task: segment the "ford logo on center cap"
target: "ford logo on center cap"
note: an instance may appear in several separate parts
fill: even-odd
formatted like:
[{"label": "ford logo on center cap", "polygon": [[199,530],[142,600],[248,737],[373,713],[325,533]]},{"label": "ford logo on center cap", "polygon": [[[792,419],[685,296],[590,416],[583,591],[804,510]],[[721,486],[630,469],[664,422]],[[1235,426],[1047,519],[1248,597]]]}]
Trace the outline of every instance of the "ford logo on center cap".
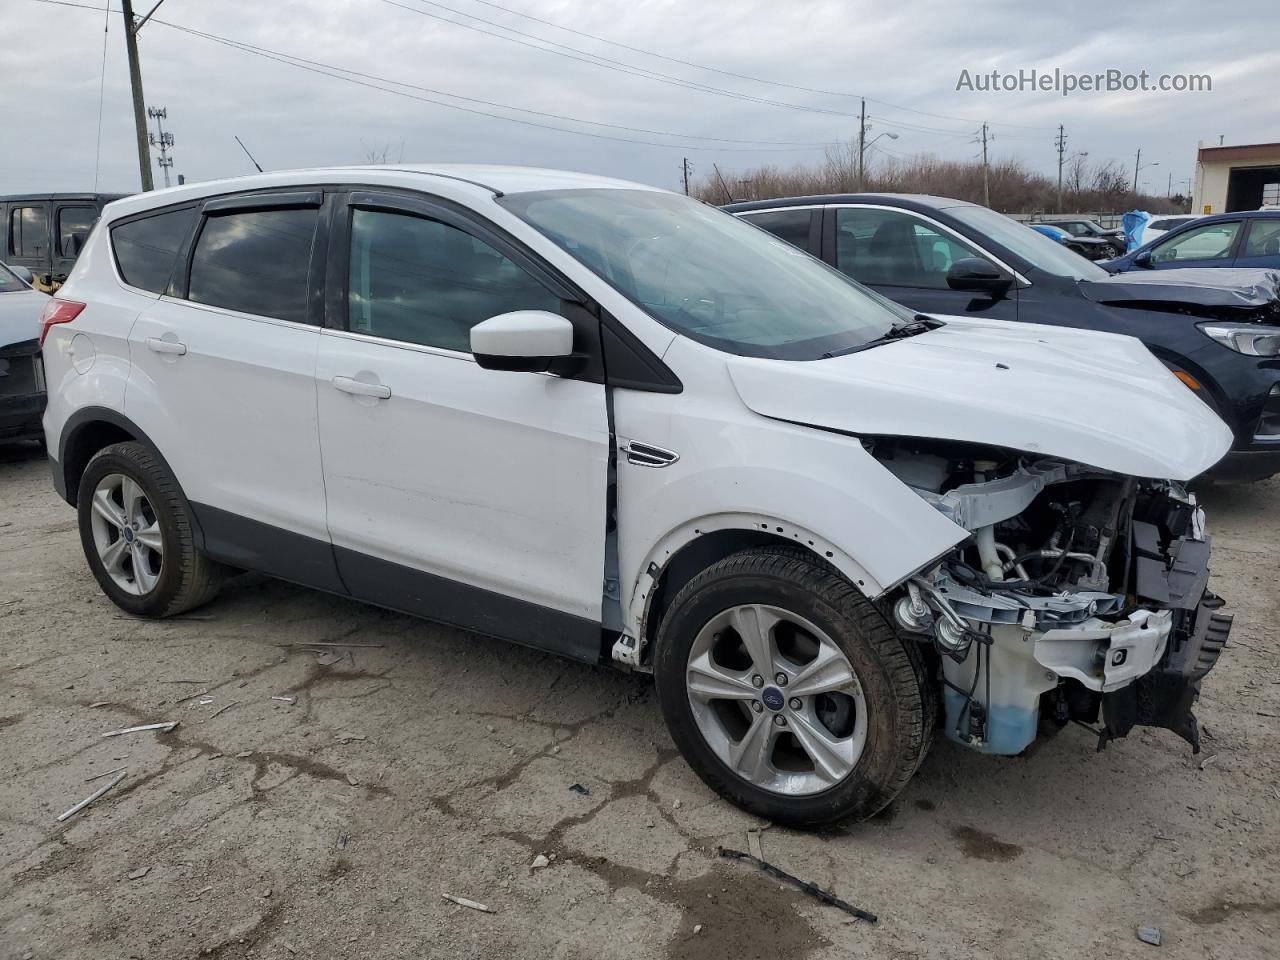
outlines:
[{"label": "ford logo on center cap", "polygon": [[770,710],[779,711],[785,706],[785,698],[782,692],[778,688],[770,686],[764,689],[762,693],[762,701]]}]

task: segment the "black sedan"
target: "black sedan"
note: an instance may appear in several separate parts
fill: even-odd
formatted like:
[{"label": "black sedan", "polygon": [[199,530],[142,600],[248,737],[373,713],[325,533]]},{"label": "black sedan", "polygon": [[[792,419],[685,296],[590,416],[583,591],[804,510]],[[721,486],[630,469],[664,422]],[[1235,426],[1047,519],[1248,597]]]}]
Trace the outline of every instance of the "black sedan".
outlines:
[{"label": "black sedan", "polygon": [[1046,223],[1059,228],[1076,238],[1086,238],[1101,241],[1107,244],[1113,252],[1109,255],[1113,257],[1123,254],[1127,248],[1123,230],[1119,229],[1106,229],[1095,221],[1087,218],[1062,218],[1043,221]]},{"label": "black sedan", "polygon": [[816,256],[887,297],[925,314],[979,316],[1098,330],[1136,336],[1231,427],[1236,439],[1233,451],[1211,473],[1218,479],[1257,480],[1280,471],[1280,278],[1262,271],[1185,270],[1113,275],[1035,231],[988,208],[960,201],[926,196],[863,194],[807,197],[733,204],[725,208]]},{"label": "black sedan", "polygon": [[42,312],[49,298],[29,286],[29,273],[21,268],[10,269],[0,262],[0,442],[43,438],[41,419],[46,403],[46,391],[39,356],[39,334]]}]

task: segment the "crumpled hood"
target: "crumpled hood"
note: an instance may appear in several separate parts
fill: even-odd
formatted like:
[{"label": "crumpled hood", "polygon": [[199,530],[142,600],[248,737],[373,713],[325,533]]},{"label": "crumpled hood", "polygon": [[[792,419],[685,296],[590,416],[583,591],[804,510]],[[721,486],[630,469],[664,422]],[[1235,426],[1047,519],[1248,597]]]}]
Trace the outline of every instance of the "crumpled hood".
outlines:
[{"label": "crumpled hood", "polygon": [[49,298],[34,289],[14,292],[0,293],[0,347],[39,338],[41,316]]},{"label": "crumpled hood", "polygon": [[1189,307],[1195,313],[1197,307],[1209,308],[1213,311],[1238,310],[1255,314],[1262,309],[1280,312],[1280,272],[1255,268],[1187,268],[1160,270],[1135,269],[1096,281],[1080,281],[1079,287],[1085,297],[1098,303],[1132,307],[1171,305]]},{"label": "crumpled hood", "polygon": [[732,357],[728,362],[730,376],[744,404],[755,413],[776,419],[864,436],[881,435],[944,439],[1004,447],[1076,462],[1125,475],[1186,481],[1208,469],[1228,451],[1234,438],[1224,423],[1134,338],[1077,329],[943,316],[946,327],[825,361],[801,362]]}]

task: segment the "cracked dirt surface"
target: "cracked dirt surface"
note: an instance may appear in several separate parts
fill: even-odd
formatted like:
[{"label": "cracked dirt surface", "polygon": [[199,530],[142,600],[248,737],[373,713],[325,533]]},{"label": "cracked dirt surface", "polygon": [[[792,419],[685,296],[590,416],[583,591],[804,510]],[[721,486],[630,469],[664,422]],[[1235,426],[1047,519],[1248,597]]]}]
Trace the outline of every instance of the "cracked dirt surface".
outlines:
[{"label": "cracked dirt surface", "polygon": [[[185,618],[156,623],[126,618],[102,596],[82,561],[73,512],[51,490],[43,457],[33,448],[0,448],[0,958],[341,957],[621,958],[1052,957],[1143,957],[1155,949],[1135,939],[1136,926],[1160,926],[1167,957],[1274,957],[1280,930],[1280,658],[1272,637],[1279,596],[1280,482],[1205,493],[1215,545],[1214,584],[1237,617],[1232,645],[1209,680],[1198,712],[1211,737],[1199,759],[1171,733],[1144,731],[1095,755],[1092,736],[1074,727],[1017,759],[980,758],[939,741],[908,790],[875,821],[811,836],[771,827],[728,806],[702,786],[671,747],[648,679],[580,665],[251,575],[231,580],[215,602]],[[762,827],[765,858],[881,916],[878,926],[856,921],[743,865],[718,860],[717,845],[746,849],[750,827]],[[127,777],[90,809],[59,825],[54,817],[107,781],[87,779],[123,766]],[[175,731],[102,738],[108,728],[179,719]],[[443,892],[484,902],[498,912],[484,915],[442,900]],[[312,641],[373,644],[309,652],[292,645]],[[538,853],[551,865],[529,869]]]}]

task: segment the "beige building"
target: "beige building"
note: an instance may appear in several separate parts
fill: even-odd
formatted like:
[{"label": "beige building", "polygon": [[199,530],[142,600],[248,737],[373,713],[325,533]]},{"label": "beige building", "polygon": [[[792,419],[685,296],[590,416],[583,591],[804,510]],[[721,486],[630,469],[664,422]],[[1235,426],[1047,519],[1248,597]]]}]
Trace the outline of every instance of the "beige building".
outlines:
[{"label": "beige building", "polygon": [[1211,146],[1201,143],[1198,149],[1192,213],[1211,214],[1259,209],[1264,206],[1280,207],[1280,143]]}]

